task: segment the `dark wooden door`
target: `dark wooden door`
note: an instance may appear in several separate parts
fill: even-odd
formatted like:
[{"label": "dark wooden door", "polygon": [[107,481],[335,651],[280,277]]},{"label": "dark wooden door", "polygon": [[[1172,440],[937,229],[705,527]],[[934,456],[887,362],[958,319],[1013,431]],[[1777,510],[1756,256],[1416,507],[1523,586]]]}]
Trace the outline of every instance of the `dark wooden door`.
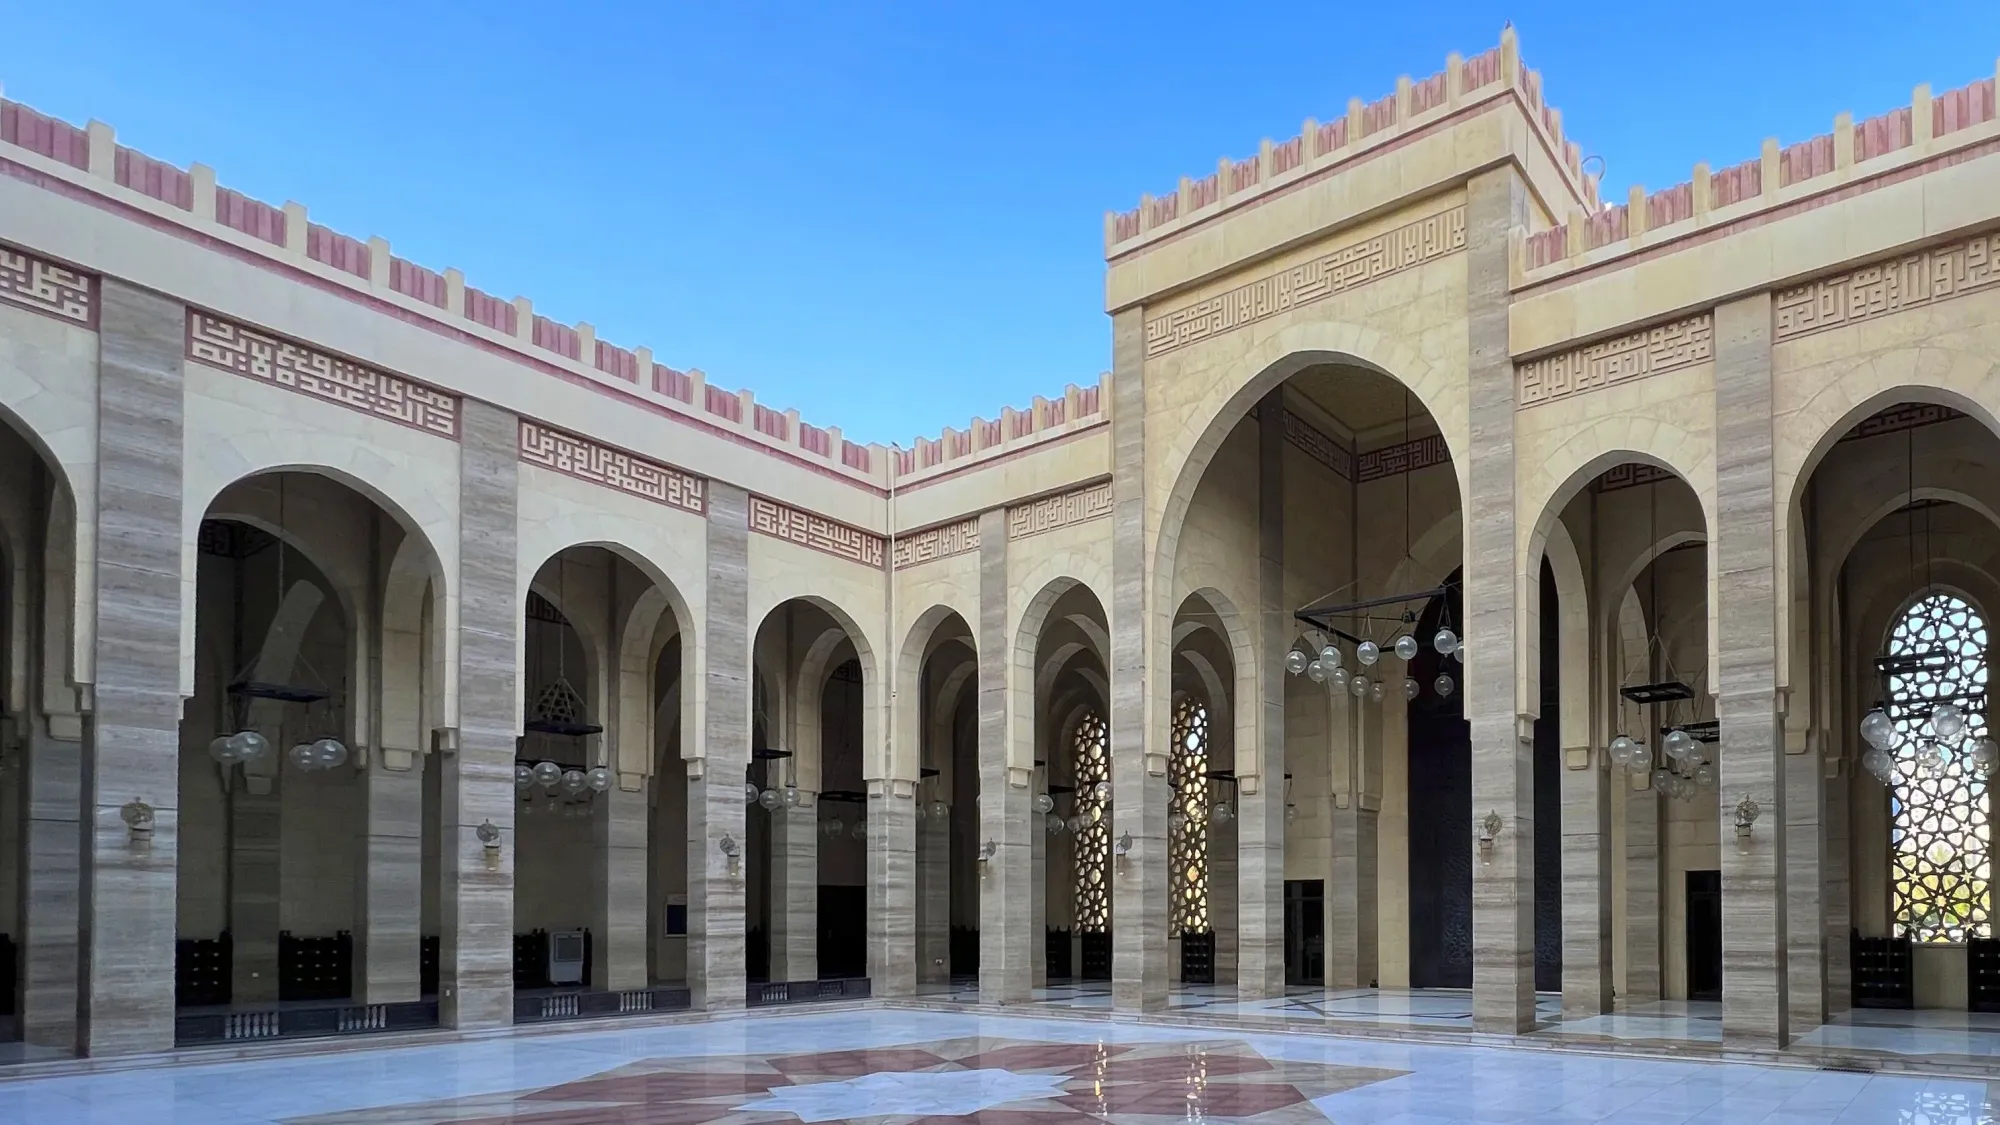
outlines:
[{"label": "dark wooden door", "polygon": [[1324,979],[1324,885],[1322,880],[1287,880],[1284,885],[1285,976],[1287,985],[1323,985]]},{"label": "dark wooden door", "polygon": [[1720,1001],[1722,987],[1722,931],[1720,873],[1716,870],[1700,870],[1686,872],[1686,935],[1688,1000]]}]

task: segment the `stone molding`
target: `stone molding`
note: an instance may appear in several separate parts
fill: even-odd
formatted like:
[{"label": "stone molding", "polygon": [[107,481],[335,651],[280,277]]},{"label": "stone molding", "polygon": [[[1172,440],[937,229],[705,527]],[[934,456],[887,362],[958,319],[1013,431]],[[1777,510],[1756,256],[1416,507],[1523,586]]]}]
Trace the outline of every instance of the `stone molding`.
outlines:
[{"label": "stone molding", "polygon": [[1517,409],[1525,409],[1602,388],[1696,365],[1713,359],[1714,337],[1712,313],[1703,313],[1516,365],[1518,398]]},{"label": "stone molding", "polygon": [[1441,434],[1430,434],[1360,453],[1355,460],[1355,479],[1358,484],[1449,463],[1450,459],[1449,449]]},{"label": "stone molding", "polygon": [[1290,444],[1340,477],[1351,481],[1354,477],[1354,453],[1294,411],[1285,408],[1282,412],[1283,434]]},{"label": "stone molding", "polygon": [[1465,208],[1461,205],[1337,249],[1217,295],[1151,318],[1145,323],[1145,357],[1149,359],[1320,300],[1463,250],[1466,244]]},{"label": "stone molding", "polygon": [[1008,507],[1008,540],[1023,539],[1069,525],[1110,517],[1113,509],[1113,489],[1111,480],[1104,480],[1086,487]]},{"label": "stone molding", "polygon": [[698,476],[524,417],[519,420],[519,454],[521,461],[698,515],[705,514],[706,480]]},{"label": "stone molding", "polygon": [[186,358],[431,434],[457,440],[460,435],[461,401],[456,395],[191,308],[187,316]]},{"label": "stone molding", "polygon": [[907,535],[896,536],[894,543],[894,569],[899,570],[978,550],[981,544],[978,515],[929,528]]},{"label": "stone molding", "polygon": [[1774,301],[1774,341],[1781,342],[1974,293],[2000,290],[2000,231],[1991,231],[1966,240],[1898,257],[1816,280],[1795,288],[1779,290]]},{"label": "stone molding", "polygon": [[882,537],[798,508],[753,493],[748,500],[749,529],[766,536],[794,543],[845,560],[876,568],[884,565],[884,541]]},{"label": "stone molding", "polygon": [[83,328],[96,329],[98,316],[97,281],[92,275],[70,269],[11,247],[0,246],[0,302],[33,311]]}]

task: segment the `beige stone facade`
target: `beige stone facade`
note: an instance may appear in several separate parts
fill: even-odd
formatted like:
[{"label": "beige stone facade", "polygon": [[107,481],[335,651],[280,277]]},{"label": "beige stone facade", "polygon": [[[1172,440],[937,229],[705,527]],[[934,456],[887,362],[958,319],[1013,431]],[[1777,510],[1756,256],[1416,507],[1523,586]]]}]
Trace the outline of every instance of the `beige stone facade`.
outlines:
[{"label": "beige stone facade", "polygon": [[[1508,33],[1498,45],[1106,219],[1112,370],[1095,383],[900,449],[865,444],[472,285],[219,184],[216,171],[155,163],[95,121],[82,129],[0,101],[0,378],[5,659],[0,928],[20,948],[17,1024],[30,1041],[113,1055],[174,1043],[176,940],[230,939],[231,1005],[279,1001],[285,940],[351,934],[354,1003],[414,1002],[430,984],[447,1027],[496,1026],[515,1010],[509,935],[589,928],[592,989],[624,993],[679,981],[704,1008],[742,1006],[749,983],[867,975],[875,996],[910,995],[973,959],[986,1000],[1023,1001],[1062,962],[1108,975],[1119,1007],[1157,1008],[1211,941],[1214,979],[1263,997],[1298,979],[1390,989],[1469,983],[1482,1029],[1531,1026],[1538,983],[1573,1014],[1696,991],[1687,886],[1717,872],[1724,1032],[1736,1041],[1780,1045],[1853,1002],[1849,939],[1897,933],[1889,792],[1857,762],[1885,639],[1918,593],[1950,589],[1986,615],[2000,604],[2000,125],[1993,77],[1857,123],[1606,206]],[[1606,759],[1611,740],[1655,724],[1621,689],[1672,678],[1694,689],[1669,724],[1718,723],[1710,785],[1679,799]],[[1466,639],[1468,658],[1383,659],[1384,700],[1331,691],[1284,670],[1288,650],[1418,636],[1442,620]],[[1966,945],[1919,945],[1914,987],[1925,1006],[1967,1005]],[[604,768],[602,792],[515,787],[515,767]],[[218,766],[210,742],[242,728],[266,731],[274,751],[246,765]],[[328,736],[350,751],[335,769],[298,769],[290,748]],[[1205,763],[1187,772],[1184,701],[1203,715]],[[1206,854],[1198,912],[1183,902],[1193,832]],[[280,701],[243,684],[319,685],[324,699]],[[1322,630],[1295,611],[1372,601]],[[1762,811],[1740,842],[1733,817],[1745,797]],[[746,783],[798,801],[746,805]]]}]

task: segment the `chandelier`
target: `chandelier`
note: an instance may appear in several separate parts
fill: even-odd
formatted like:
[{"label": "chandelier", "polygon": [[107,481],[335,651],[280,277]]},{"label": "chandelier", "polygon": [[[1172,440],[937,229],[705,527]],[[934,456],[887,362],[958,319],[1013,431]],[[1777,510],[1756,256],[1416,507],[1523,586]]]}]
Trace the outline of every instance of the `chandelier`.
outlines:
[{"label": "chandelier", "polygon": [[[1383,701],[1395,669],[1380,665],[1387,654],[1404,663],[1399,690],[1406,700],[1416,700],[1424,688],[1407,667],[1420,656],[1422,646],[1411,630],[1417,620],[1414,612],[1406,610],[1395,619],[1397,635],[1386,650],[1374,639],[1356,635],[1336,626],[1333,619],[1369,609],[1428,600],[1445,595],[1453,587],[1449,584],[1432,589],[1332,606],[1312,605],[1295,613],[1296,618],[1313,626],[1312,635],[1296,640],[1283,661],[1288,675],[1301,675],[1333,692],[1346,691],[1358,700]],[[1458,660],[1462,674],[1467,647],[1446,618],[1430,639],[1433,648],[1440,658]],[[1452,696],[1458,683],[1449,672],[1440,670],[1429,686],[1441,699]],[[1355,668],[1349,671],[1341,641],[1353,645]],[[1360,614],[1363,631],[1370,631],[1377,621]]]},{"label": "chandelier", "polygon": [[[1620,732],[1606,748],[1612,766],[1648,776],[1653,789],[1671,799],[1688,801],[1717,783],[1717,771],[1705,747],[1719,741],[1719,724],[1712,719],[1702,720],[1696,714],[1676,720],[1672,714],[1683,705],[1692,713],[1704,695],[1679,677],[1658,626],[1661,614],[1658,588],[1658,556],[1648,566],[1648,598],[1651,619],[1645,676],[1649,682],[1622,686],[1619,693],[1628,701],[1651,712],[1650,726],[1660,731],[1658,758],[1646,743]],[[1658,543],[1657,482],[1647,486],[1649,502],[1649,542]],[[1660,711],[1664,707],[1670,711],[1664,723]]]}]

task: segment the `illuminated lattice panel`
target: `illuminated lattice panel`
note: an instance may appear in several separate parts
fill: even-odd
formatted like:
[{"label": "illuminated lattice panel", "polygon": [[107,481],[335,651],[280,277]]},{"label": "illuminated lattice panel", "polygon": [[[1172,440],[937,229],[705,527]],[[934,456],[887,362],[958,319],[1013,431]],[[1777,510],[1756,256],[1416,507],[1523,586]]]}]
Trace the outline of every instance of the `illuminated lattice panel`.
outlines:
[{"label": "illuminated lattice panel", "polygon": [[1185,932],[1204,933],[1210,930],[1208,907],[1208,827],[1207,790],[1209,725],[1207,708],[1184,696],[1175,703],[1172,727],[1172,749],[1169,759],[1169,784],[1178,817],[1170,819],[1170,848],[1169,937],[1177,937]]},{"label": "illuminated lattice panel", "polygon": [[1109,884],[1110,830],[1108,812],[1096,795],[1096,786],[1110,780],[1108,734],[1103,718],[1092,711],[1077,726],[1073,747],[1076,783],[1076,813],[1081,823],[1075,834],[1075,915],[1078,932],[1107,932],[1110,920]]},{"label": "illuminated lattice panel", "polygon": [[1975,775],[1963,753],[1955,754],[1940,768],[1918,756],[1930,743],[1929,714],[1940,702],[1954,702],[1967,716],[1963,744],[1987,735],[1988,629],[1978,612],[1960,597],[1936,592],[1920,599],[1907,610],[1891,635],[1888,654],[1897,669],[1889,675],[1887,711],[1902,739],[1895,752],[1892,794],[1891,860],[1894,867],[1893,907],[1897,928],[1915,942],[1956,942],[1990,935],[1990,828],[1985,780]]}]

